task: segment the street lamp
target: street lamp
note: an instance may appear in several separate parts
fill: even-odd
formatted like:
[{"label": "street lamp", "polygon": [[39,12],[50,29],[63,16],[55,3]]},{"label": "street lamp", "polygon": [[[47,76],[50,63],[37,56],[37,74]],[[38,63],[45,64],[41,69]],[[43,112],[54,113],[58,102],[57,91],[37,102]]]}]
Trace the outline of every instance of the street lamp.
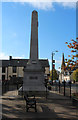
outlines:
[{"label": "street lamp", "polygon": [[58,50],[52,52],[52,86],[53,84],[53,63],[55,63],[55,60],[53,60],[53,55],[54,57],[55,52],[59,52],[57,51]]}]

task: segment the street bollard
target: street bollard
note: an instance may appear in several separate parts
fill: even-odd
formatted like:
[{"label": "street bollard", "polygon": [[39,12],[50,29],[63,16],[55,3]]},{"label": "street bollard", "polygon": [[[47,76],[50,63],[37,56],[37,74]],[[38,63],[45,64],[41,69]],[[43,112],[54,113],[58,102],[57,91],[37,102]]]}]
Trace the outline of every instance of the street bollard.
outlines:
[{"label": "street bollard", "polygon": [[46,83],[46,100],[47,98],[47,81]]},{"label": "street bollard", "polygon": [[8,82],[8,92],[9,90],[9,80]]},{"label": "street bollard", "polygon": [[69,82],[70,90],[70,99],[71,97],[71,81]]},{"label": "street bollard", "polygon": [[5,83],[5,94],[6,92],[6,81]]},{"label": "street bollard", "polygon": [[60,80],[59,82],[59,94],[60,92]]},{"label": "street bollard", "polygon": [[65,79],[64,81],[64,97],[65,95]]},{"label": "street bollard", "polygon": [[18,82],[17,84],[17,91],[18,89]]}]

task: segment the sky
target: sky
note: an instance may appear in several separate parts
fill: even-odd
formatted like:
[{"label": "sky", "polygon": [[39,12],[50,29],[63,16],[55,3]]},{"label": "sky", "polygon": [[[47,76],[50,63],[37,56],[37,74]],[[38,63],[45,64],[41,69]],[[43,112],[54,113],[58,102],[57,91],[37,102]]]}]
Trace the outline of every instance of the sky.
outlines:
[{"label": "sky", "polygon": [[13,1],[11,2],[2,2],[2,23],[0,22],[1,27],[2,25],[2,44],[0,54],[0,58],[3,59],[9,59],[9,56],[11,56],[14,58],[22,58],[27,59],[29,58],[30,50],[30,45],[31,27],[31,15],[33,10],[36,10],[38,13],[38,20],[39,24],[38,31],[38,36],[39,54],[39,58],[42,59],[46,59],[46,57],[49,61],[50,67],[51,70],[51,56],[53,51],[54,53],[57,49],[59,51],[53,56],[56,62],[55,67],[57,70],[61,65],[62,57],[62,53],[64,53],[66,59],[70,53],[70,50],[65,43],[66,42],[71,42],[71,39],[76,39],[76,3],[68,2],[19,2],[19,0],[18,0],[14,2]]}]

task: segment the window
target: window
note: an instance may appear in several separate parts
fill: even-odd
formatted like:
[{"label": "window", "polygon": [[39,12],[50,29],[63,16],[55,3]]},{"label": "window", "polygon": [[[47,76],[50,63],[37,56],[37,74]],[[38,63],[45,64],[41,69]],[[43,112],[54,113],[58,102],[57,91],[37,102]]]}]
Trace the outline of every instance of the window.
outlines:
[{"label": "window", "polygon": [[2,81],[5,80],[5,75],[2,75]]},{"label": "window", "polygon": [[13,66],[13,73],[16,73],[16,66]]},{"label": "window", "polygon": [[5,73],[5,67],[2,67],[2,73]]}]

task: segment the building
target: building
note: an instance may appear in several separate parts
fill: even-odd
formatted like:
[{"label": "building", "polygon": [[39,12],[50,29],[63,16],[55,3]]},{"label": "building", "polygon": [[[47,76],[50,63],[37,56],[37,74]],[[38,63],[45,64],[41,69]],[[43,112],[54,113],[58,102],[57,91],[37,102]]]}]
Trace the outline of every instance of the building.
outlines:
[{"label": "building", "polygon": [[67,69],[64,68],[66,67],[65,63],[64,52],[62,55],[62,60],[61,69],[61,73],[59,75],[59,79],[61,83],[63,79],[64,80],[67,81],[68,80],[72,80],[71,75],[73,71],[71,71]]},{"label": "building", "polygon": [[[2,81],[6,80],[10,80],[10,77],[24,77],[24,73],[23,70],[26,66],[29,59],[12,59],[12,55],[11,57],[10,55],[9,60],[0,60],[0,64],[1,62],[0,67],[0,80],[4,80]],[[49,70],[50,68],[48,59],[39,59],[40,65],[41,63],[43,70],[44,68],[44,74],[47,75],[49,74]]]}]

